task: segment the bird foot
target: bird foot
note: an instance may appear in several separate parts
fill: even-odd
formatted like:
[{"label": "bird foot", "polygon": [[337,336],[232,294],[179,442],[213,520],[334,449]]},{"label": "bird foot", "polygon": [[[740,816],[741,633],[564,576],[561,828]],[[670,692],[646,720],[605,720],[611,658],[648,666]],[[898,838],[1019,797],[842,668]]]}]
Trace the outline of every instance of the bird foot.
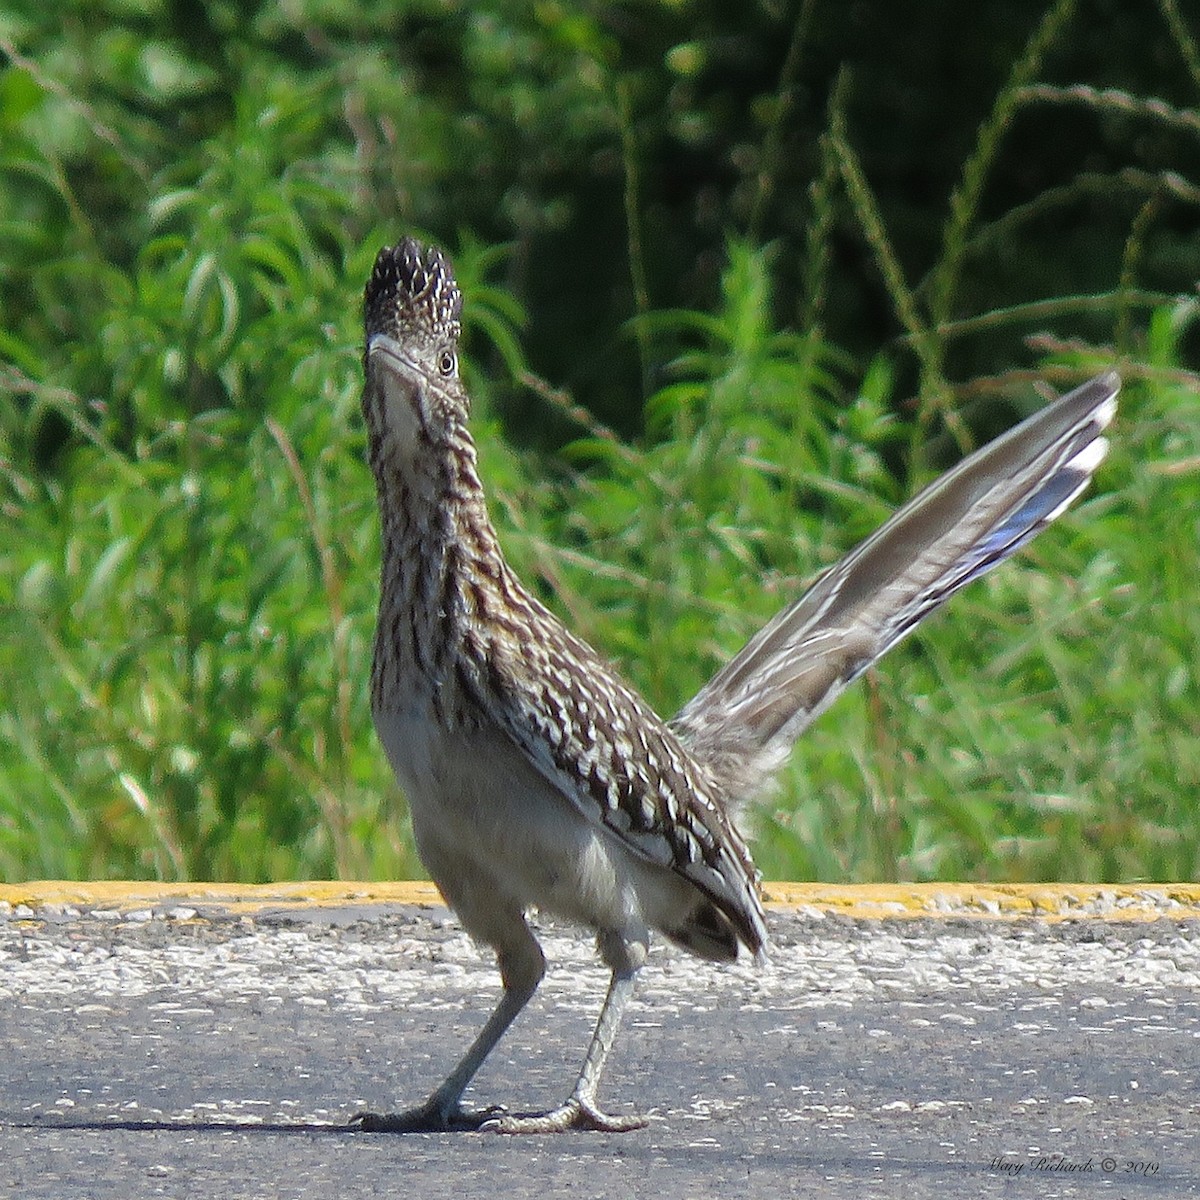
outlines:
[{"label": "bird foot", "polygon": [[349,1126],[361,1132],[376,1133],[456,1132],[472,1132],[481,1129],[485,1124],[498,1118],[504,1112],[500,1106],[492,1106],[479,1111],[468,1111],[457,1106],[447,1109],[431,1101],[420,1106],[397,1113],[358,1112],[350,1118]]},{"label": "bird foot", "polygon": [[638,1115],[614,1116],[603,1113],[590,1103],[572,1097],[555,1109],[539,1114],[498,1115],[485,1119],[478,1127],[480,1132],[506,1134],[551,1134],[572,1130],[620,1133],[646,1127],[649,1123],[647,1118]]}]

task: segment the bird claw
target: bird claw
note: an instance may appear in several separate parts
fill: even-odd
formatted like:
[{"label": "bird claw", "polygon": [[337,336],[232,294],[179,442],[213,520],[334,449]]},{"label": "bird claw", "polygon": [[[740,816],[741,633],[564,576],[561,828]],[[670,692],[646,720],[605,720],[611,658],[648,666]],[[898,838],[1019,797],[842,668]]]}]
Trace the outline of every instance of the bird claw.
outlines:
[{"label": "bird claw", "polygon": [[502,1106],[491,1106],[479,1111],[470,1111],[457,1107],[447,1110],[437,1105],[429,1103],[397,1113],[377,1113],[365,1110],[354,1114],[348,1122],[349,1127],[360,1132],[375,1133],[458,1132],[472,1132],[480,1130],[486,1124],[499,1118],[504,1111]]},{"label": "bird claw", "polygon": [[558,1107],[542,1114],[516,1114],[491,1117],[478,1126],[480,1132],[512,1135],[525,1134],[550,1134],[576,1130],[613,1133],[622,1133],[646,1127],[649,1119],[639,1115],[615,1116],[603,1113],[593,1105],[573,1097]]}]

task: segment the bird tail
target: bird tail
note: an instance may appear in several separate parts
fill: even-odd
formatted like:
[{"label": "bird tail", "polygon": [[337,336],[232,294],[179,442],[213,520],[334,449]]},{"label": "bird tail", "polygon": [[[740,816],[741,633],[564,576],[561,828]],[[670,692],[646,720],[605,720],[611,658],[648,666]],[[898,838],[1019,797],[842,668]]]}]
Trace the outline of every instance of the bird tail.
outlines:
[{"label": "bird tail", "polygon": [[733,802],[750,798],[785,760],[796,737],[858,677],[955,592],[1007,558],[1061,514],[1084,489],[1109,448],[1102,432],[1115,415],[1120,379],[1111,371],[1068,393],[974,453],[925,489],[762,629],[674,718],[672,726]]}]

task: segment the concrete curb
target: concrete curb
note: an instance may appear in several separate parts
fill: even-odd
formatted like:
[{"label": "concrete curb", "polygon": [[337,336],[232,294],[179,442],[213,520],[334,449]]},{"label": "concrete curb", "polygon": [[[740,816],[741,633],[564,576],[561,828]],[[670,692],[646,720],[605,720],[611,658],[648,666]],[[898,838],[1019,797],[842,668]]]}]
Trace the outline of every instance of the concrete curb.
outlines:
[{"label": "concrete curb", "polygon": [[[1200,919],[1200,883],[1095,884],[1000,884],[946,883],[841,885],[820,883],[769,882],[762,885],[766,903],[771,909],[841,915],[854,918],[944,917],[1037,918],[1051,920],[1078,918],[1142,921],[1160,919]],[[385,882],[313,881],[253,885],[209,882],[168,883],[149,881],[35,881],[0,885],[0,916],[20,915],[18,909],[134,910],[201,905],[251,913],[262,909],[386,905],[441,906],[443,902],[434,884],[423,881]]]}]

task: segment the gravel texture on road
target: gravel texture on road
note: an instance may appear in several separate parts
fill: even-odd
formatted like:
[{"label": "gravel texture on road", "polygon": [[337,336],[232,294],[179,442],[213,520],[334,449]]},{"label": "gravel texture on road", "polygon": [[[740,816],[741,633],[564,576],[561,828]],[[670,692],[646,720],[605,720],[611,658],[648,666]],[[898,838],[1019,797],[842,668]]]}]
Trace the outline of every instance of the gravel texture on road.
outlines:
[{"label": "gravel texture on road", "polygon": [[[396,1108],[422,1100],[482,1024],[500,988],[491,957],[463,935],[445,908],[339,895],[307,903],[266,890],[252,903],[142,885],[144,893],[16,896],[0,902],[0,1194],[27,1197],[327,1197],[413,1190],[432,1199],[501,1190],[506,1197],[759,1196],[1166,1196],[1200,1194],[1200,927],[1188,889],[1077,889],[1031,906],[1010,889],[1008,908],[1047,914],[1004,918],[984,891],[825,889],[827,900],[773,909],[771,963],[716,967],[656,945],[601,1093],[610,1110],[648,1112],[650,1128],[622,1136],[579,1134],[511,1140],[485,1135],[364,1135],[344,1128],[359,1107]],[[482,1072],[469,1098],[519,1111],[554,1104],[571,1084],[607,981],[586,936],[541,922],[550,968],[541,992]],[[865,905],[879,916],[842,916],[848,900]]]}]

